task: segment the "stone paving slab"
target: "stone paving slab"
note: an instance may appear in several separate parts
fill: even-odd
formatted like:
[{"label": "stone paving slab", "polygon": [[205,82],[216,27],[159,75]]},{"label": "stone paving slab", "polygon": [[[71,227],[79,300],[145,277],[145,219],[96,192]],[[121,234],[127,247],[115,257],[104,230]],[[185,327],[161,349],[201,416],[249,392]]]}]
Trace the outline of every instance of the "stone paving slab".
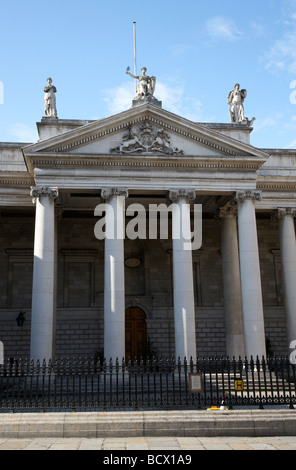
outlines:
[{"label": "stone paving slab", "polygon": [[9,438],[0,440],[0,450],[75,450],[108,451],[125,451],[126,455],[133,455],[133,451],[157,451],[160,455],[163,450],[167,450],[170,453],[184,451],[188,452],[202,450],[214,451],[219,450],[233,450],[237,451],[246,450],[252,451],[281,450],[296,450],[296,436],[274,436],[262,438],[248,437],[219,437],[211,438],[207,437],[191,438],[177,437],[149,438],[134,439],[128,438],[108,438],[104,439],[100,438],[44,438],[22,439]]}]

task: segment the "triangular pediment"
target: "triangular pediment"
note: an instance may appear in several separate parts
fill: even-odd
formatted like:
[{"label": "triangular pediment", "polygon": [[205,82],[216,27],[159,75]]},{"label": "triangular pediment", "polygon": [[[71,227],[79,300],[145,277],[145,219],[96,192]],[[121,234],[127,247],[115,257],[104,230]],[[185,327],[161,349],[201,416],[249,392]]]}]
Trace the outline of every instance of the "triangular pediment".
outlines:
[{"label": "triangular pediment", "polygon": [[144,155],[156,155],[168,157],[175,156],[184,157],[197,156],[217,158],[243,156],[255,158],[264,161],[269,157],[266,153],[249,145],[224,135],[217,131],[185,119],[167,111],[149,104],[128,110],[119,114],[84,125],[68,132],[63,133],[24,148],[24,156],[52,154],[80,156],[105,155],[113,156]]}]

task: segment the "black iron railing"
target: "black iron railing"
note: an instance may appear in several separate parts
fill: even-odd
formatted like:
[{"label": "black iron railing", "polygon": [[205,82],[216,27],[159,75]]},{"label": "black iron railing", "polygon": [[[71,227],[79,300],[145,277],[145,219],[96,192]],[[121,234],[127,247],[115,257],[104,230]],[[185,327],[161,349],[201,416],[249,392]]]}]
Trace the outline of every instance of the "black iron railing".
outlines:
[{"label": "black iron railing", "polygon": [[278,358],[234,359],[214,358],[201,358],[195,362],[170,359],[162,360],[125,362],[97,361],[86,358],[74,359],[59,359],[51,361],[10,360],[0,366],[0,411],[33,411],[42,410],[47,411],[70,410],[74,411],[124,409],[199,409],[224,406],[229,408],[247,406],[256,406],[262,408],[268,405],[288,405],[292,408],[296,401],[296,381],[295,366],[285,357]]}]

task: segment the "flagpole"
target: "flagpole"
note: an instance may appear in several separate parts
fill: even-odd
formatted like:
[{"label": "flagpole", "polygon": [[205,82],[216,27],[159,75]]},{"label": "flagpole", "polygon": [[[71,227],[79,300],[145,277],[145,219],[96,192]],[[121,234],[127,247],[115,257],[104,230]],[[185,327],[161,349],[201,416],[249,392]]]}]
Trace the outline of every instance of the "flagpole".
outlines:
[{"label": "flagpole", "polygon": [[[136,22],[133,22],[134,39],[134,75],[137,76],[137,72],[136,57]],[[135,79],[135,91],[137,87],[137,79]]]}]

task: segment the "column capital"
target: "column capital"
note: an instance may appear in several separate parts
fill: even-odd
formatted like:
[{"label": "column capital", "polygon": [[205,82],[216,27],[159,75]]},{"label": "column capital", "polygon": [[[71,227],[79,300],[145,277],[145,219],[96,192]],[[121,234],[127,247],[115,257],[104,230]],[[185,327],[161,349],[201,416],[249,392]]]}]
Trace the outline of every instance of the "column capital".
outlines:
[{"label": "column capital", "polygon": [[278,208],[276,211],[276,215],[278,219],[284,218],[286,216],[290,216],[295,217],[296,215],[296,208]]},{"label": "column capital", "polygon": [[247,199],[252,199],[256,201],[260,201],[262,198],[262,191],[252,190],[239,190],[238,192],[237,190],[235,197],[236,201],[241,202],[243,202]]},{"label": "column capital", "polygon": [[237,205],[235,204],[236,205],[229,203],[219,209],[219,217],[222,218],[226,216],[234,216],[236,217],[238,212]]},{"label": "column capital", "polygon": [[33,203],[37,201],[35,200],[41,196],[47,196],[51,198],[52,199],[56,199],[58,196],[58,188],[56,187],[50,187],[44,186],[40,187],[38,186],[34,186],[36,187],[31,187],[30,191],[30,195],[33,199]]},{"label": "column capital", "polygon": [[126,189],[122,188],[106,188],[101,190],[101,197],[106,200],[107,200],[112,196],[122,196],[126,198],[128,197],[128,192]]},{"label": "column capital", "polygon": [[186,199],[187,199],[188,202],[195,200],[196,196],[196,194],[194,190],[179,189],[180,190],[170,190],[169,193],[169,199],[174,202],[181,198]]}]

